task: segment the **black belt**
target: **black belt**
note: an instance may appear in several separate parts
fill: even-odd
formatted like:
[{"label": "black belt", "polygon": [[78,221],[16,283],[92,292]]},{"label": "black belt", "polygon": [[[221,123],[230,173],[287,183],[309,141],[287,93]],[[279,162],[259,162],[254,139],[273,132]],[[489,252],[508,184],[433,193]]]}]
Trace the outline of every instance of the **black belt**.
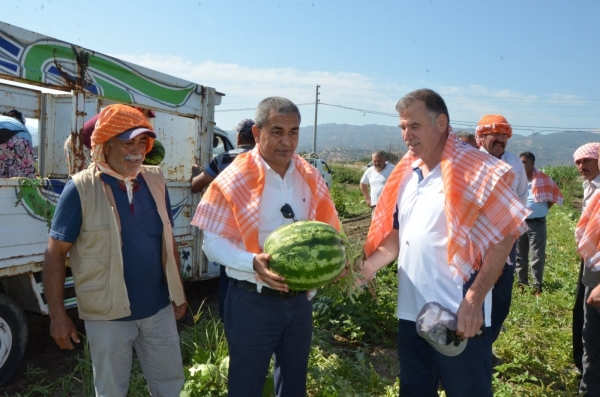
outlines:
[{"label": "black belt", "polygon": [[[285,299],[292,298],[300,294],[306,293],[308,291],[293,291],[285,292],[276,290],[269,288],[263,286],[260,293],[262,295],[281,298]],[[257,289],[257,285],[251,282],[240,280],[235,279],[231,279],[231,285],[235,286],[240,289],[251,292],[258,293]]]},{"label": "black belt", "polygon": [[543,217],[531,218],[527,218],[526,221],[528,222],[532,221],[530,222],[539,221],[543,221],[547,218],[545,216]]}]

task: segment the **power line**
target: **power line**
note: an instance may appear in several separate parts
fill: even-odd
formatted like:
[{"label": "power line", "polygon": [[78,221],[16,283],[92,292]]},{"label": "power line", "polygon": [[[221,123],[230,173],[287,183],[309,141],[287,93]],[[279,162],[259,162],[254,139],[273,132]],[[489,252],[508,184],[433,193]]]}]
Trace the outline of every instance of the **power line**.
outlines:
[{"label": "power line", "polygon": [[[214,111],[217,112],[226,112],[245,111],[252,111],[256,110],[256,106],[252,108],[234,109],[216,110]],[[315,102],[308,102],[310,103],[306,103],[296,104],[296,106],[303,106],[310,105],[314,105]]]},{"label": "power line", "polygon": [[[560,127],[540,126],[521,125],[511,124],[513,129],[529,129],[535,132],[535,130],[540,131],[585,131],[595,132],[596,131],[600,132],[600,128],[573,127],[567,128]],[[360,112],[364,114],[370,114],[388,117],[398,117],[398,113],[392,113],[351,107],[335,104],[326,103],[319,101],[320,106],[321,105],[333,107]],[[456,125],[460,125],[470,127],[476,127],[479,123],[474,122],[455,120],[451,120],[451,124]],[[217,112],[225,112],[240,111],[255,110],[255,108],[248,108],[244,109],[215,110]],[[316,102],[309,102],[307,103],[296,104],[298,106],[314,105]]]}]

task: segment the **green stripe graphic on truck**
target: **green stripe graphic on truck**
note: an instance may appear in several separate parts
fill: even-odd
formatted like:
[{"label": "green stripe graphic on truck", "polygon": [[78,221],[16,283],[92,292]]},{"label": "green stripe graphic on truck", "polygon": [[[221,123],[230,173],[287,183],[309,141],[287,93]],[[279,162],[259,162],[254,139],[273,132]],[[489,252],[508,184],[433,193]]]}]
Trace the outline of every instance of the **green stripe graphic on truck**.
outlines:
[{"label": "green stripe graphic on truck", "polygon": [[300,221],[279,227],[268,236],[264,245],[264,251],[271,255],[270,266],[271,270],[286,278],[285,282],[291,290],[308,290],[320,287],[334,280],[344,268],[346,261],[346,254],[342,237],[336,229],[325,223],[314,221]]}]

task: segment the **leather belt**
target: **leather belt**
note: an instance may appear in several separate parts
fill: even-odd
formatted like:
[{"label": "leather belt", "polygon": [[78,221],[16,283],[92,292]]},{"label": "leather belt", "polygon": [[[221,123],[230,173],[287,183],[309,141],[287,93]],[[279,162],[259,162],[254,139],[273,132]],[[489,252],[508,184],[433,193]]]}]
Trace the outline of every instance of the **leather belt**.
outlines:
[{"label": "leather belt", "polygon": [[543,217],[531,218],[527,218],[526,221],[528,222],[532,222],[543,221],[547,218],[545,216]]},{"label": "leather belt", "polygon": [[[284,299],[292,298],[300,294],[306,293],[308,291],[293,291],[291,290],[287,292],[280,291],[269,288],[263,286],[260,293],[262,295],[281,298]],[[234,279],[231,279],[231,285],[243,290],[255,293],[258,293],[256,284],[246,281]]]}]

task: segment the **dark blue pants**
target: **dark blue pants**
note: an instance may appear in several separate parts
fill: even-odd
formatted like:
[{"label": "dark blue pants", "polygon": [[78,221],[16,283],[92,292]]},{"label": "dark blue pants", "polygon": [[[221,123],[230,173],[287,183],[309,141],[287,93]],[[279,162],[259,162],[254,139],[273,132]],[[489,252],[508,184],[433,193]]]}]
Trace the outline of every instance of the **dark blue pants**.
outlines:
[{"label": "dark blue pants", "polygon": [[582,334],[584,354],[582,359],[583,373],[579,389],[580,393],[590,397],[600,397],[600,309],[594,307],[587,304],[587,301],[593,288],[585,286],[584,323]]},{"label": "dark blue pants", "polygon": [[222,321],[224,321],[224,312],[225,302],[227,291],[229,286],[230,280],[226,273],[226,267],[223,265],[219,265],[220,268],[219,290],[218,294],[219,314]]},{"label": "dark blue pants", "polygon": [[225,303],[225,328],[229,349],[230,359],[228,381],[228,392],[230,397],[261,397],[271,357],[275,357],[274,383],[277,397],[304,397],[306,393],[306,384],[308,361],[312,336],[312,302],[308,300],[305,293],[289,299],[266,296],[229,285]]},{"label": "dark blue pants", "polygon": [[516,243],[509,254],[512,265],[506,262],[501,275],[495,284],[492,290],[492,307],[491,316],[492,342],[495,342],[499,335],[502,325],[509,313],[511,303],[515,269],[516,251]]},{"label": "dark blue pants", "polygon": [[437,391],[440,381],[449,397],[463,396],[492,397],[491,385],[492,381],[491,346],[492,340],[490,327],[485,327],[483,337],[469,339],[467,346],[460,355],[453,357],[448,357],[439,353],[417,334],[415,321],[399,320],[399,334],[398,343],[400,367],[400,397],[438,397]]}]

